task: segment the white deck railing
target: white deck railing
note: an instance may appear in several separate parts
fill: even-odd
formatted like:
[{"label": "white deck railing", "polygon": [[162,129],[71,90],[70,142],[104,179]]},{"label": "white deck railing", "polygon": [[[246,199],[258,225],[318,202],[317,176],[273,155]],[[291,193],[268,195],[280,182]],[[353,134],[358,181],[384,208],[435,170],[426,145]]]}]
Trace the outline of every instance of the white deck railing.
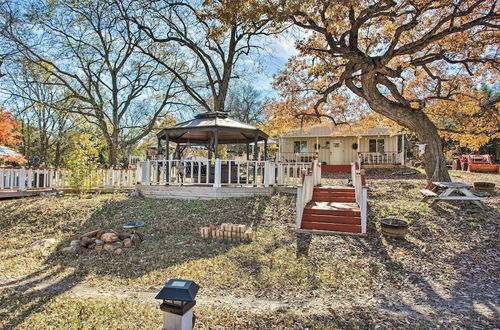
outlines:
[{"label": "white deck railing", "polygon": [[[71,172],[66,169],[56,169],[44,168],[40,169],[22,168],[0,168],[0,190],[17,190],[21,191],[39,189],[48,189],[69,188]],[[137,169],[97,169],[91,173],[94,183],[92,188],[106,188],[133,187],[137,182]]]},{"label": "white deck railing", "polygon": [[402,164],[403,154],[399,152],[358,152],[358,157],[362,164],[370,165],[389,164]]},{"label": "white deck railing", "polygon": [[305,207],[312,199],[314,187],[320,184],[321,180],[321,166],[318,162],[318,160],[315,160],[310,167],[310,171],[302,174],[302,184],[298,186],[297,191],[296,207],[297,211],[296,226],[297,229],[300,229],[302,220],[303,212]]},{"label": "white deck railing", "polygon": [[202,159],[200,160],[148,160],[139,164],[138,169],[138,182],[145,185],[203,185],[217,187],[233,185],[244,186],[276,186],[280,185],[291,186],[296,186],[301,184],[301,176],[303,172],[311,167],[311,163],[278,163],[267,161],[239,160],[224,160],[216,159],[214,160]]},{"label": "white deck railing", "polygon": [[366,185],[366,177],[365,170],[360,169],[360,165],[359,161],[351,163],[351,177],[352,183],[355,189],[355,194],[356,202],[360,208],[361,216],[361,233],[366,235],[367,229],[367,208],[368,188]]}]

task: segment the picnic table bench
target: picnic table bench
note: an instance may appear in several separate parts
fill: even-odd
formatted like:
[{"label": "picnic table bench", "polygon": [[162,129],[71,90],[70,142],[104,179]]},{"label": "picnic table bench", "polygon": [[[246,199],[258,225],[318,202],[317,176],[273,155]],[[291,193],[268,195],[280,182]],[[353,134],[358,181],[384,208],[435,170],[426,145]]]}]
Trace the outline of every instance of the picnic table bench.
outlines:
[{"label": "picnic table bench", "polygon": [[[422,201],[433,200],[433,204],[441,200],[469,201],[471,201],[483,209],[483,205],[480,201],[487,199],[484,197],[476,196],[468,189],[473,186],[458,182],[434,182],[435,189],[431,190],[425,189],[419,191],[423,196]],[[441,189],[443,191],[438,194],[437,191]],[[452,193],[459,193],[459,195],[455,195]]]}]

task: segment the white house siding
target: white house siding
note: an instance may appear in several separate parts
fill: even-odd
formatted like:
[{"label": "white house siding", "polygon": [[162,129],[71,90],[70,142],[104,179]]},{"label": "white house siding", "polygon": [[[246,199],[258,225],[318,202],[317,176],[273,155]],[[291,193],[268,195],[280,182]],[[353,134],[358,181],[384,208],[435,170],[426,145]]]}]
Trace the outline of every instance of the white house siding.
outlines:
[{"label": "white house siding", "polygon": [[[331,164],[330,157],[330,146],[326,144],[329,140],[331,144],[335,141],[340,141],[342,150],[343,159],[338,159],[337,164],[349,164],[357,159],[358,150],[352,148],[354,143],[358,143],[358,137],[354,136],[345,137],[337,136],[330,136],[326,137],[283,137],[281,140],[281,144],[280,148],[283,155],[283,160],[291,160],[292,158],[291,154],[294,152],[294,141],[307,141],[308,153],[316,153],[314,146],[318,141],[320,145],[320,149],[318,151],[318,157],[320,162],[326,162],[327,164]],[[369,139],[384,139],[384,148],[386,152],[397,151],[397,140],[399,136],[375,136],[364,136],[359,139],[360,143],[359,148],[359,152],[369,152]]]}]

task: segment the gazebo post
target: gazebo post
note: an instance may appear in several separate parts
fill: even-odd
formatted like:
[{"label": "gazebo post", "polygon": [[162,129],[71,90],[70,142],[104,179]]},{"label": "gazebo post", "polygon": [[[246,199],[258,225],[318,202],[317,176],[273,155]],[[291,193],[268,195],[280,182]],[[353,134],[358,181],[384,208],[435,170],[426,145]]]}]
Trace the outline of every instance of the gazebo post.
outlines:
[{"label": "gazebo post", "polygon": [[267,161],[268,159],[268,139],[265,139],[264,144],[264,161]]},{"label": "gazebo post", "polygon": [[214,149],[215,159],[218,159],[219,157],[219,153],[218,136],[218,131],[216,130],[214,134]]},{"label": "gazebo post", "polygon": [[258,146],[258,137],[256,134],[254,141],[254,160],[258,160],[258,155],[259,151]]},{"label": "gazebo post", "polygon": [[[170,160],[169,155],[169,133],[165,134],[166,145],[165,158],[167,160],[166,167],[166,183],[168,184],[170,181],[170,168],[169,163],[168,161]],[[159,170],[159,165],[158,167],[158,172]],[[159,179],[159,174],[158,176],[158,181]]]}]

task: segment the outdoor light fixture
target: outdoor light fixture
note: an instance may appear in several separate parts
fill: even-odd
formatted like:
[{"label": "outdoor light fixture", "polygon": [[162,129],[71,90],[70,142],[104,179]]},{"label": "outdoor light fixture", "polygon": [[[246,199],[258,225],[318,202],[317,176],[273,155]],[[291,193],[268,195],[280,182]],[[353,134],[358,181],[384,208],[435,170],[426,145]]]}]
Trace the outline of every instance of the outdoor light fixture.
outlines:
[{"label": "outdoor light fixture", "polygon": [[163,302],[160,306],[160,308],[164,313],[164,322],[163,329],[168,330],[189,330],[193,329],[194,323],[194,315],[192,309],[196,303],[195,298],[200,287],[194,282],[189,280],[171,279],[165,285],[160,292],[156,295],[155,299],[163,300]]}]

